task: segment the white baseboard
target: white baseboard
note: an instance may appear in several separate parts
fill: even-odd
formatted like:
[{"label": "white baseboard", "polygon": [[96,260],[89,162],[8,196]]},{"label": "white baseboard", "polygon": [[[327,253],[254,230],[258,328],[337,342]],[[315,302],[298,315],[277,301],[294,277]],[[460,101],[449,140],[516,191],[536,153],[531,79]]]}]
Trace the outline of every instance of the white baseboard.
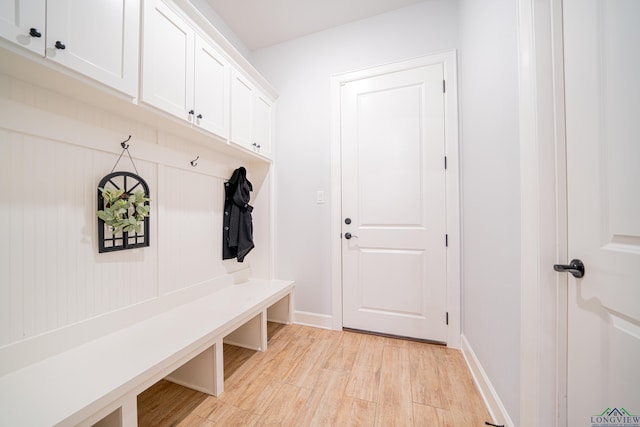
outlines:
[{"label": "white baseboard", "polygon": [[515,427],[512,421],[489,379],[476,356],[465,336],[461,335],[461,349],[467,364],[484,400],[492,418],[493,423],[498,424],[502,424],[508,427]]},{"label": "white baseboard", "polygon": [[307,312],[301,311],[294,311],[293,323],[301,325],[310,326],[329,330],[333,329],[332,326],[333,317],[330,315],[314,313]]}]

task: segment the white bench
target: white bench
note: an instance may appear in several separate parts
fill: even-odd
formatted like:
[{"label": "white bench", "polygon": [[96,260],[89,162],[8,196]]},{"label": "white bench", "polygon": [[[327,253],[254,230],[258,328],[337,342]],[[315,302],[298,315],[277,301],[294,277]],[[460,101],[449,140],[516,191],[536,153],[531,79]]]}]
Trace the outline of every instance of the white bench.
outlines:
[{"label": "white bench", "polygon": [[103,425],[137,426],[137,396],[160,379],[164,378],[213,395],[219,395],[223,390],[223,341],[262,351],[267,347],[267,319],[282,323],[291,323],[294,284],[290,281],[262,280],[250,280],[244,283],[229,286],[205,296],[19,369],[0,377],[0,426],[6,426]]}]

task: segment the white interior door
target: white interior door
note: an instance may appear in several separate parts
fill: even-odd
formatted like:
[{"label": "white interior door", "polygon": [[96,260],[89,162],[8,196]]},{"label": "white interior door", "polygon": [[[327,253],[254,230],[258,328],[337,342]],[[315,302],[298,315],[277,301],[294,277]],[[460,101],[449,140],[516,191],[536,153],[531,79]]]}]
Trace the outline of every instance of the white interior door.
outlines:
[{"label": "white interior door", "polygon": [[580,280],[569,276],[568,339],[568,426],[617,425],[640,425],[640,137],[640,3],[636,0],[564,0],[566,112],[568,168],[568,207],[569,257],[583,260],[587,272]]},{"label": "white interior door", "polygon": [[444,103],[443,86],[443,65],[439,63],[360,79],[343,84],[341,91],[342,197],[343,327],[445,342],[447,338],[446,309],[446,231]]}]

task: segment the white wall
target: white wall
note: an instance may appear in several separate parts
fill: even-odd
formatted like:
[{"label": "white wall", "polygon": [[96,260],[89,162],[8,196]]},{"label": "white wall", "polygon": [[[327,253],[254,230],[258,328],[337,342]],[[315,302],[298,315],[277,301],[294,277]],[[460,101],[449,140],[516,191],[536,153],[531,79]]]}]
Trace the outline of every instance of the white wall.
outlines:
[{"label": "white wall", "polygon": [[461,0],[459,4],[460,12],[460,59],[459,63],[461,119],[461,162],[463,201],[463,333],[469,342],[515,425],[519,425],[520,327],[520,189],[518,107],[517,42],[517,17],[516,2],[508,0]]},{"label": "white wall", "polygon": [[331,118],[330,77],[334,74],[457,48],[457,2],[448,0],[430,0],[418,4],[252,52],[253,65],[275,86],[280,95],[277,108],[276,185],[276,277],[296,279],[296,310],[321,314],[331,315],[331,288],[330,241],[340,237],[330,235],[330,203],[316,204],[316,190],[325,191],[325,200],[330,200]]},{"label": "white wall", "polygon": [[253,52],[251,61],[279,91],[276,160],[276,276],[296,279],[296,310],[331,315],[330,258],[330,232],[330,204],[315,204],[316,191],[323,190],[330,201],[330,75],[458,47],[460,76],[463,255],[463,331],[515,424],[519,423],[519,338],[520,316],[519,265],[520,260],[519,161],[516,4],[506,0],[467,0],[455,1],[429,0],[416,5]]}]

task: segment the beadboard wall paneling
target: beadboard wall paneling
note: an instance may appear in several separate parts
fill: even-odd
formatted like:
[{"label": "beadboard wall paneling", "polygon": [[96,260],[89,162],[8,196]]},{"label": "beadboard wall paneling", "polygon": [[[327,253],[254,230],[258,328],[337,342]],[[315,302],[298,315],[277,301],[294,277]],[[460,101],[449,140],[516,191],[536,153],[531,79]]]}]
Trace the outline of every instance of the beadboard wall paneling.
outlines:
[{"label": "beadboard wall paneling", "polygon": [[164,170],[165,183],[162,188],[163,212],[161,220],[163,225],[162,232],[163,255],[160,293],[166,294],[210,279],[226,272],[221,262],[211,262],[222,259],[222,209],[224,202],[223,180],[196,172],[188,171],[166,166]]},{"label": "beadboard wall paneling", "polygon": [[[261,229],[271,224],[267,164],[247,162],[186,139],[136,121],[135,117],[124,117],[0,74],[0,222],[4,233],[0,238],[0,360],[7,369],[18,369],[25,361],[15,359],[12,348],[19,347],[30,363],[114,329],[181,304],[250,274],[252,264],[269,265],[264,250],[253,252],[244,263],[221,260],[224,183],[238,166],[246,166],[258,191],[265,190],[260,210],[254,213],[254,231],[270,240],[270,231]],[[121,151],[119,142],[130,134],[130,152],[139,173],[148,182],[151,192],[151,247],[99,254],[97,247],[97,183],[111,171]],[[125,153],[116,169],[135,172]],[[260,248],[269,248],[272,243],[260,241]],[[197,167],[189,163],[198,156]]]},{"label": "beadboard wall paneling", "polygon": [[[0,289],[0,345],[22,336],[22,324],[20,316],[18,323],[13,319],[17,317],[12,311],[12,307],[22,307],[22,286],[24,271],[23,267],[11,269],[11,265],[18,265],[18,258],[15,254],[23,253],[23,246],[24,236],[18,236],[14,233],[5,232],[0,238],[0,278],[2,285]],[[0,141],[4,141],[0,145],[0,195],[4,195],[0,199],[0,224],[2,224],[2,230],[9,230],[9,224],[22,229],[23,217],[17,209],[9,203],[13,193],[12,186],[17,177],[12,176],[12,170],[7,166],[16,162],[23,157],[20,151],[8,149],[14,144],[8,132],[0,132]]]},{"label": "beadboard wall paneling", "polygon": [[[269,215],[263,215],[262,212],[269,212],[271,208],[271,204],[273,188],[272,170],[266,168],[251,171],[248,176],[254,187],[254,191],[251,195],[251,204],[254,208],[253,218],[255,247],[247,258],[251,265],[251,272],[254,277],[267,278],[273,277],[272,264],[274,251],[273,238],[270,231],[273,230],[273,216]],[[301,244],[305,241],[303,236],[299,236]]]},{"label": "beadboard wall paneling", "polygon": [[[9,290],[8,298],[2,298],[3,312],[10,312],[9,331],[3,324],[0,345],[39,334],[154,297],[157,293],[157,254],[154,248],[106,254],[97,254],[96,186],[98,181],[112,169],[117,157],[111,154],[14,132],[2,131],[0,135],[0,167],[8,179],[2,179],[2,213],[0,219],[7,233],[2,246],[2,258],[10,260],[2,269],[3,294]],[[152,163],[137,161],[137,168],[153,190],[156,186],[156,167]]]}]

